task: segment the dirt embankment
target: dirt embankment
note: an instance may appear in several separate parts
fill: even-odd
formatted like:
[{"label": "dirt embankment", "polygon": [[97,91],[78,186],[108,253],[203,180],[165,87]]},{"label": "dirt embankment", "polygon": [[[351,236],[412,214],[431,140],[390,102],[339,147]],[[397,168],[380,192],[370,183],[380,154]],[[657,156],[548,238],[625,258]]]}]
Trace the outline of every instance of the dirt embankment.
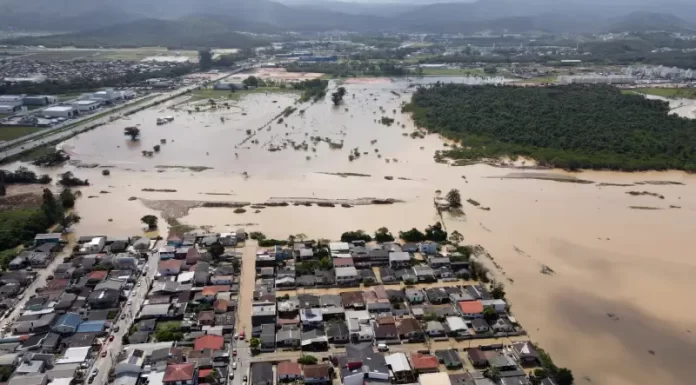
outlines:
[{"label": "dirt embankment", "polygon": [[546,173],[518,172],[510,173],[503,176],[494,176],[488,178],[513,179],[533,179],[553,181],[560,182],[572,183],[587,184],[591,184],[595,183],[592,181],[580,179],[574,176],[560,174]]}]

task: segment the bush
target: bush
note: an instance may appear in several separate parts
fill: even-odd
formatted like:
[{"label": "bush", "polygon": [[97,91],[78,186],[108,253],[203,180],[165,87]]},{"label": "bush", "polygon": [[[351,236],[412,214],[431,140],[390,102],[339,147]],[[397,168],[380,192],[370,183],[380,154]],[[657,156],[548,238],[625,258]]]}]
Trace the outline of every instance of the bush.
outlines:
[{"label": "bush", "polygon": [[368,242],[372,241],[372,237],[368,234],[366,233],[362,230],[356,230],[358,231],[354,231],[344,232],[341,236],[341,241],[344,242],[351,242],[360,240],[363,241]]},{"label": "bush", "polygon": [[296,361],[300,364],[305,365],[312,365],[317,364],[318,360],[315,356],[309,355],[303,355]]}]

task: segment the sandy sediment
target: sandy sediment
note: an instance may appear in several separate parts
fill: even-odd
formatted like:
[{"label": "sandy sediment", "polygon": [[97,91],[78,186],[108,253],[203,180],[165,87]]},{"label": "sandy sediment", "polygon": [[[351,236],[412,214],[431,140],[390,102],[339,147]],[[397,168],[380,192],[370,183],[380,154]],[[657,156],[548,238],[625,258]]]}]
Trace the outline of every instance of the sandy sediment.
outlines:
[{"label": "sandy sediment", "polygon": [[634,196],[651,196],[656,197],[660,199],[664,199],[665,198],[663,195],[646,191],[629,191],[625,193]]},{"label": "sandy sediment", "polygon": [[185,169],[196,172],[201,172],[206,170],[213,169],[212,167],[200,166],[193,166],[171,165],[158,165],[154,168],[161,169]]},{"label": "sandy sediment", "polygon": [[320,174],[337,176],[344,177],[369,177],[373,176],[369,174],[355,173],[350,173],[352,172],[345,173],[325,172],[317,172]]},{"label": "sandy sediment", "polygon": [[488,178],[513,179],[530,179],[547,180],[551,181],[572,183],[589,184],[595,183],[592,181],[580,179],[576,177],[568,175],[557,174],[549,173],[524,173],[516,172],[514,173],[510,173],[503,176],[494,176]]},{"label": "sandy sediment", "polygon": [[308,203],[313,204],[328,204],[330,203],[336,205],[348,204],[354,206],[361,205],[384,204],[400,203],[404,201],[390,198],[383,199],[381,198],[368,197],[351,199],[332,199],[316,198],[294,197],[271,197],[266,205],[284,202],[290,204],[304,204]]}]

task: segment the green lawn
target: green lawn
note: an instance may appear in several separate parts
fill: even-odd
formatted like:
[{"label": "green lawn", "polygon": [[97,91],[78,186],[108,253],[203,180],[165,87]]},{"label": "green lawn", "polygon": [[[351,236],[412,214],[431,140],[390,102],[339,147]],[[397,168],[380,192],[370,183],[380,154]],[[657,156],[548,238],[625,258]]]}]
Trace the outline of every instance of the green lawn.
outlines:
[{"label": "green lawn", "polygon": [[291,88],[267,87],[263,87],[250,90],[241,90],[232,92],[225,90],[216,90],[207,88],[191,92],[192,100],[213,99],[239,100],[243,96],[254,94],[271,93],[296,93],[300,92]]},{"label": "green lawn", "polygon": [[633,92],[652,95],[659,96],[667,98],[681,98],[696,99],[696,88],[640,88],[638,89],[624,90],[628,92]]},{"label": "green lawn", "polygon": [[41,130],[42,129],[37,127],[17,126],[0,126],[0,140],[5,141],[13,140],[22,136],[30,134]]},{"label": "green lawn", "polygon": [[423,68],[423,75],[440,76],[481,76],[485,75],[483,69],[471,68]]},{"label": "green lawn", "polygon": [[519,79],[514,82],[527,83],[553,83],[557,81],[559,77],[555,76],[546,76],[544,77],[539,77],[527,79]]}]

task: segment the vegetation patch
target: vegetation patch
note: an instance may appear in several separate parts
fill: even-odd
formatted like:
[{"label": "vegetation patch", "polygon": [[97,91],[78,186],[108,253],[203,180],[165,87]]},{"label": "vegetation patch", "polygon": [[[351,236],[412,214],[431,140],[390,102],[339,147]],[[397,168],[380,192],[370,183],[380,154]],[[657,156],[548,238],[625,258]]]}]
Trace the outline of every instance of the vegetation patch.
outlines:
[{"label": "vegetation patch", "polygon": [[37,127],[19,126],[2,126],[0,129],[0,141],[7,141],[15,139],[23,136],[28,135],[41,130],[42,129]]},{"label": "vegetation patch", "polygon": [[540,87],[490,86],[471,86],[452,84],[437,84],[430,87],[421,87],[413,95],[412,102],[403,109],[412,112],[415,124],[463,143],[440,154],[446,158],[470,160],[523,156],[534,158],[543,166],[558,167],[573,170],[584,168],[632,171],[675,169],[696,171],[696,121],[669,114],[669,104],[663,101],[647,99],[639,95],[624,95],[615,87],[597,85],[593,86],[579,85]]}]

